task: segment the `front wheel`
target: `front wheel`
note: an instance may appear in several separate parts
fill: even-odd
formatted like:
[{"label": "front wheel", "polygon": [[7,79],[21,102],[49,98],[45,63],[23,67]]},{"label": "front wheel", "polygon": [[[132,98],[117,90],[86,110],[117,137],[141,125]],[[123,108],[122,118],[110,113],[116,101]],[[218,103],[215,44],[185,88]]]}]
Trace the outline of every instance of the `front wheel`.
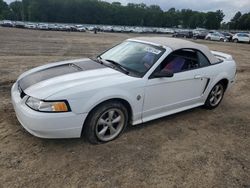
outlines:
[{"label": "front wheel", "polygon": [[222,83],[217,83],[212,89],[210,93],[209,94],[204,106],[208,109],[213,109],[217,107],[219,105],[223,98],[225,89]]},{"label": "front wheel", "polygon": [[110,101],[102,104],[93,110],[89,115],[84,126],[83,132],[83,136],[91,143],[93,144],[97,144],[111,141],[118,137],[122,132],[124,130],[128,123],[128,112],[124,105],[118,102],[114,101]]},{"label": "front wheel", "polygon": [[233,41],[234,43],[238,43],[238,39],[234,39]]}]

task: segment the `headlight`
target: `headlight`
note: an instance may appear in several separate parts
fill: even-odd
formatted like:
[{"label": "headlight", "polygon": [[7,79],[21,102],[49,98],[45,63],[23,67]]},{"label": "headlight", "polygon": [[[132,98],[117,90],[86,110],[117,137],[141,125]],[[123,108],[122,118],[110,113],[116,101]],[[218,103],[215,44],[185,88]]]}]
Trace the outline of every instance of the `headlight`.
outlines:
[{"label": "headlight", "polygon": [[29,97],[26,101],[26,105],[30,107],[32,109],[37,111],[46,112],[66,112],[71,111],[68,102],[66,100],[56,101],[45,101],[41,100],[31,97]]}]

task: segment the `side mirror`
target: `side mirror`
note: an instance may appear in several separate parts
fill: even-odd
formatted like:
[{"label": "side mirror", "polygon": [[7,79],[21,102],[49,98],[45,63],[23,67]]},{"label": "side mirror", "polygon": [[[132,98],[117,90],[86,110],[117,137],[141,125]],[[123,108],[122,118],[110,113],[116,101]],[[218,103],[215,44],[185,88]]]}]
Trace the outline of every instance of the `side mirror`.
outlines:
[{"label": "side mirror", "polygon": [[174,73],[170,71],[159,71],[161,72],[156,72],[153,74],[153,78],[158,78],[169,77],[173,77]]}]

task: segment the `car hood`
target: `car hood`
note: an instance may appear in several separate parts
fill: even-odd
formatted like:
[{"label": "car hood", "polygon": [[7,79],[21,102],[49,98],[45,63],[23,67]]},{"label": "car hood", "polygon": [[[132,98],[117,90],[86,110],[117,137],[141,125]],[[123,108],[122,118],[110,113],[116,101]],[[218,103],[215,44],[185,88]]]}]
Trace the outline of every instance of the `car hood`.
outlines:
[{"label": "car hood", "polygon": [[25,93],[26,95],[41,99],[45,99],[54,94],[61,91],[66,90],[79,85],[91,85],[93,86],[100,83],[105,84],[112,82],[116,79],[122,79],[129,76],[110,68],[89,59],[79,59],[81,60],[68,61],[51,64],[45,66],[39,67],[29,71],[23,75],[21,75],[17,82],[19,89]]}]

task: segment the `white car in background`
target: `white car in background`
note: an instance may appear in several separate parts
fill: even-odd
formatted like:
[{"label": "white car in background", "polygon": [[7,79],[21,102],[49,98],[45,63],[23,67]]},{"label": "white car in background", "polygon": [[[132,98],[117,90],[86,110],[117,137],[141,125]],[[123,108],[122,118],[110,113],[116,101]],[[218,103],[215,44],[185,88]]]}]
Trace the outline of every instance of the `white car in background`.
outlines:
[{"label": "white car in background", "polygon": [[86,28],[82,25],[75,25],[76,31],[83,32],[87,31],[86,30]]},{"label": "white car in background", "polygon": [[237,33],[232,37],[232,41],[236,43],[239,42],[245,42],[249,43],[250,42],[250,38],[249,34],[243,33]]},{"label": "white car in background", "polygon": [[9,20],[2,20],[4,21],[0,21],[0,25],[4,27],[14,27],[14,22]]},{"label": "white car in background", "polygon": [[223,35],[219,33],[210,33],[206,35],[205,39],[208,40],[218,41],[225,42],[229,40]]},{"label": "white car in background", "polygon": [[49,29],[49,25],[47,24],[38,24],[37,27],[37,29],[44,30],[48,30]]},{"label": "white car in background", "polygon": [[76,30],[80,32],[86,32],[86,28],[84,27],[77,27]]},{"label": "white car in background", "polygon": [[24,25],[25,28],[30,29],[36,29],[37,27],[37,25],[36,24],[28,23]]},{"label": "white car in background", "polygon": [[129,39],[105,52],[94,59],[82,59],[59,62],[45,65],[32,69],[22,74],[14,84],[11,91],[12,101],[18,120],[27,131],[36,136],[46,138],[71,138],[84,136],[92,143],[101,143],[111,141],[119,136],[128,124],[136,125],[141,123],[203,105],[210,110],[216,108],[222,100],[225,91],[229,89],[235,81],[236,65],[231,55],[220,52],[210,51],[206,46],[179,39],[160,37],[138,37],[140,38]]}]

